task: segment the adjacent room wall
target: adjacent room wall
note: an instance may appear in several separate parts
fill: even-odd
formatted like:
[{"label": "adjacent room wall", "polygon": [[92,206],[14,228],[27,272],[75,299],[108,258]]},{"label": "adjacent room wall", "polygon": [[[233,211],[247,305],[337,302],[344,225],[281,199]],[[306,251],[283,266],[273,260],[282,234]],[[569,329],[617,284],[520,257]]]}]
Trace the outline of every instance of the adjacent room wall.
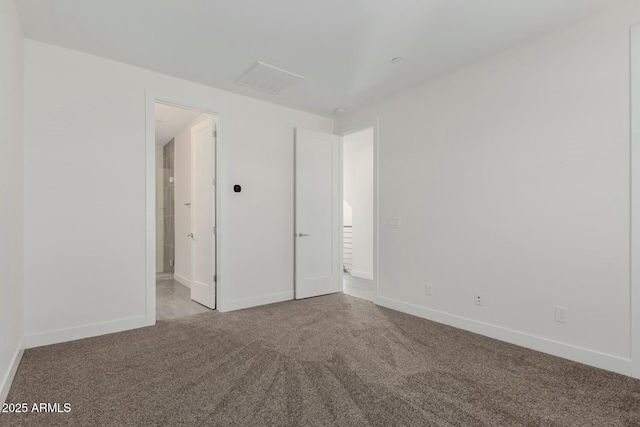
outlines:
[{"label": "adjacent room wall", "polygon": [[164,269],[164,189],[164,151],[163,146],[156,146],[155,149],[156,175],[156,273],[161,273]]},{"label": "adjacent room wall", "polygon": [[[221,188],[221,244],[225,251],[219,271],[225,292],[220,304],[228,310],[293,298],[293,128],[297,126],[331,132],[334,120],[222,91],[86,54],[27,39],[25,57],[25,109],[27,117],[25,151],[27,166],[25,172],[25,328],[27,344],[31,346],[140,326],[145,320],[145,88],[161,93],[180,94],[220,106],[220,180],[227,185]],[[231,191],[233,184],[242,184],[242,194]]]},{"label": "adjacent room wall", "polygon": [[[640,20],[638,2],[634,1],[604,15],[594,17],[469,66],[340,118],[335,125],[337,133],[356,123],[379,117],[379,304],[614,371],[630,374],[630,343],[629,222],[630,218],[629,27]],[[555,322],[555,306],[569,309],[569,324]],[[401,217],[402,228],[388,228],[390,217]],[[475,292],[483,295],[484,306],[474,305]],[[425,295],[425,284],[433,283],[433,296]]]},{"label": "adjacent room wall", "polygon": [[343,137],[343,191],[344,199],[351,209],[352,241],[352,267],[351,274],[356,277],[373,280],[373,153],[373,128],[368,128],[360,131],[348,134]]},{"label": "adjacent room wall", "polygon": [[164,214],[163,223],[163,272],[170,273],[174,273],[175,251],[175,186],[174,182],[175,174],[175,139],[173,139],[163,146],[163,210]]},{"label": "adjacent room wall", "polygon": [[0,297],[0,403],[5,402],[12,379],[21,357],[23,346],[23,147],[23,69],[24,41],[16,9],[13,0],[0,0],[0,146],[2,150],[0,157],[0,198],[2,205],[0,212]]}]

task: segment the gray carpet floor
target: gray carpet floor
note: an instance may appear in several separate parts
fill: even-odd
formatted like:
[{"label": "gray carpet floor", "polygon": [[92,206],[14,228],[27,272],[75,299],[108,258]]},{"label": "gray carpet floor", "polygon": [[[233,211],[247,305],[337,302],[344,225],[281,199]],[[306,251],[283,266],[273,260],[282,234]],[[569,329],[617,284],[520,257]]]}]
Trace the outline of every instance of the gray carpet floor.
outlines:
[{"label": "gray carpet floor", "polygon": [[276,304],[224,314],[213,312],[159,322],[153,327],[33,349],[25,352],[7,402],[55,402],[72,404],[71,413],[1,414],[0,424],[10,426],[425,426],[640,426],[640,381],[536,352],[386,309],[341,293],[328,296]]}]

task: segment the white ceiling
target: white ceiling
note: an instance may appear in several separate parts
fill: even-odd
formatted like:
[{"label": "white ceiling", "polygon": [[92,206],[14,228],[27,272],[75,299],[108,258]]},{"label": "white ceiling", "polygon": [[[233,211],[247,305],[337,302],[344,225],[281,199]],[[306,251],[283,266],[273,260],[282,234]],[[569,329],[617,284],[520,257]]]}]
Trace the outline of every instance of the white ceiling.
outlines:
[{"label": "white ceiling", "polygon": [[155,103],[155,132],[155,141],[156,145],[164,146],[167,143],[203,113],[198,111],[159,103]]},{"label": "white ceiling", "polygon": [[[16,0],[26,37],[104,57],[211,86],[307,111],[329,116],[337,106],[354,109],[416,85],[449,71],[615,5],[623,0],[271,0],[107,0]],[[306,77],[301,83],[278,94],[270,94],[237,85],[234,80],[258,60]],[[399,56],[404,60],[392,65],[390,60]]]}]

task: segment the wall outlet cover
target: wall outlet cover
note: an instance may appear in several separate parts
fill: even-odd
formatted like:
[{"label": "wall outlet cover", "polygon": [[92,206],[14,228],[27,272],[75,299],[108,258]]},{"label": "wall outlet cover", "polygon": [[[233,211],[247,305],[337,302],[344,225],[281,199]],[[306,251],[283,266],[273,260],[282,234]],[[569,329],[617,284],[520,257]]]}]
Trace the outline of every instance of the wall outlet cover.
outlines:
[{"label": "wall outlet cover", "polygon": [[568,308],[559,306],[556,306],[555,317],[556,322],[563,323],[568,323]]},{"label": "wall outlet cover", "polygon": [[482,306],[483,304],[483,296],[481,294],[477,293],[475,295],[475,304],[479,306]]},{"label": "wall outlet cover", "polygon": [[433,287],[431,283],[427,283],[425,286],[425,291],[426,295],[432,295]]}]

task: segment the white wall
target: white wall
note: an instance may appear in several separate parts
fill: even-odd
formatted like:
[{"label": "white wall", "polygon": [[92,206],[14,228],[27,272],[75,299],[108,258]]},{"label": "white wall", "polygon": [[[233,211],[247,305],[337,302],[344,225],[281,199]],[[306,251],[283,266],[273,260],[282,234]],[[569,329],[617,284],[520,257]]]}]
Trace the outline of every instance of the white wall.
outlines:
[{"label": "white wall", "polygon": [[2,205],[0,212],[0,299],[0,402],[5,402],[12,379],[22,354],[23,342],[23,174],[23,68],[24,42],[18,17],[13,0],[0,0],[0,148],[2,152],[0,156],[0,198]]},{"label": "white wall", "polygon": [[[360,121],[379,117],[379,207],[380,229],[378,302],[384,305],[575,360],[624,373],[630,373],[629,240],[630,198],[629,141],[629,26],[640,19],[636,0],[607,14],[594,17],[449,74],[342,118],[335,124],[338,132]],[[555,305],[569,308],[569,324],[554,322]],[[402,229],[387,228],[389,217],[401,217]],[[484,307],[473,305],[476,291],[484,296]],[[425,294],[426,282],[433,283],[433,297]]]},{"label": "white wall", "polygon": [[[25,324],[27,345],[36,345],[145,325],[145,88],[161,93],[180,94],[220,106],[220,181],[227,184],[221,188],[221,244],[225,252],[219,270],[224,293],[220,305],[230,309],[289,299],[293,297],[293,127],[298,126],[331,132],[333,120],[233,94],[71,50],[27,40],[25,62],[26,159],[25,182]],[[242,194],[233,193],[232,184],[242,184]]]},{"label": "white wall", "polygon": [[192,202],[191,149],[191,128],[211,115],[206,114],[202,114],[175,136],[175,228],[176,232],[175,241],[175,274],[176,280],[185,285],[190,287],[192,279],[192,239],[187,235],[191,233],[191,208],[184,205]]},{"label": "white wall", "polygon": [[343,225],[347,225],[351,226],[352,224],[352,209],[350,205],[343,200]]},{"label": "white wall", "polygon": [[164,155],[163,150],[163,146],[156,146],[155,149],[156,185],[156,237],[156,273],[160,273],[164,271],[164,215],[163,202],[164,198],[163,183],[164,183],[163,176],[164,167],[163,159]]},{"label": "white wall", "polygon": [[351,207],[352,241],[352,250],[353,254],[351,275],[367,279],[373,279],[373,169],[373,128],[368,128],[363,130],[345,135],[343,139],[343,193],[345,202]]}]

